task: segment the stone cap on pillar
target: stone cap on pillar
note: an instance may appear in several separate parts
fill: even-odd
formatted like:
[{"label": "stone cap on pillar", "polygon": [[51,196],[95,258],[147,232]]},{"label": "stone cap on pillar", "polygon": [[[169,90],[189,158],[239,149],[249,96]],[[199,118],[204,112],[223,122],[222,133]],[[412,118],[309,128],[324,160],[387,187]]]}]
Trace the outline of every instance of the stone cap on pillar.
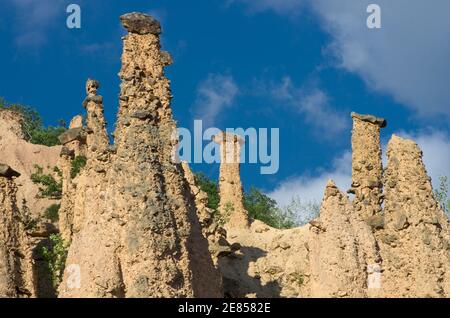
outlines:
[{"label": "stone cap on pillar", "polygon": [[212,140],[217,143],[220,144],[227,142],[231,142],[238,143],[241,145],[243,145],[245,143],[245,139],[238,135],[232,133],[226,132],[221,132],[214,136]]},{"label": "stone cap on pillar", "polygon": [[147,14],[136,12],[125,14],[120,17],[121,22],[123,26],[127,29],[129,33],[134,33],[142,35],[149,34],[157,35],[161,34],[161,27],[160,23],[156,19],[151,16]]},{"label": "stone cap on pillar", "polygon": [[0,177],[10,178],[15,177],[19,177],[20,175],[21,174],[10,167],[10,166],[3,164],[0,163]]},{"label": "stone cap on pillar", "polygon": [[352,119],[353,118],[354,118],[377,125],[381,128],[385,128],[387,126],[387,122],[386,119],[381,118],[371,115],[364,115],[353,112],[351,114]]},{"label": "stone cap on pillar", "polygon": [[87,95],[97,95],[97,91],[100,87],[100,82],[94,79],[89,78],[86,83],[86,91]]}]

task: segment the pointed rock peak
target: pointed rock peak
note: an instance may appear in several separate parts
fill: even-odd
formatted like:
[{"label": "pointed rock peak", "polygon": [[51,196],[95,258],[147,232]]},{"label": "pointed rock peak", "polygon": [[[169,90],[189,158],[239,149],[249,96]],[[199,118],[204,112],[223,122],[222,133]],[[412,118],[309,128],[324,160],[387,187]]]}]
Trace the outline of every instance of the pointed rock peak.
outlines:
[{"label": "pointed rock peak", "polygon": [[156,19],[149,15],[144,13],[133,12],[133,13],[124,14],[120,18],[122,25],[127,29],[129,33],[136,33],[141,35],[150,34],[157,35],[161,34],[161,27],[160,23]]},{"label": "pointed rock peak", "polygon": [[69,129],[78,128],[84,127],[83,126],[83,116],[81,115],[75,115],[70,122],[69,127]]},{"label": "pointed rock peak", "polygon": [[412,154],[412,152],[419,153],[420,157],[422,155],[422,151],[420,149],[418,145],[415,141],[409,139],[403,138],[394,134],[393,134],[388,144],[388,150],[392,150],[402,148],[407,148]]},{"label": "pointed rock peak", "polygon": [[340,191],[333,180],[329,180],[326,186],[324,197],[324,200],[328,199],[330,197],[336,196],[340,194]]},{"label": "pointed rock peak", "polygon": [[376,117],[377,116],[369,115],[364,115],[353,112],[351,114],[352,119],[353,118],[354,118],[377,125],[381,128],[385,128],[387,126],[387,122],[385,119]]}]

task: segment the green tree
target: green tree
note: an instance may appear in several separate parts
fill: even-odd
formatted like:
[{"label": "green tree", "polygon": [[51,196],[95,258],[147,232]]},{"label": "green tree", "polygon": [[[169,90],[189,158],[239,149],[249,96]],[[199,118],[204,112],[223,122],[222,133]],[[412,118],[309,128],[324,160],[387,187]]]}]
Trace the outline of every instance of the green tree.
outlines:
[{"label": "green tree", "polygon": [[71,168],[70,175],[73,180],[86,165],[87,161],[87,158],[84,156],[76,156],[71,162]]},{"label": "green tree", "polygon": [[449,193],[450,183],[447,176],[441,176],[439,179],[440,182],[439,187],[435,192],[435,197],[449,217],[450,217],[450,198]]},{"label": "green tree", "polygon": [[291,228],[296,227],[295,216],[288,211],[283,210],[279,208],[276,201],[270,198],[258,189],[253,187],[251,187],[249,192],[244,194],[244,205],[249,214],[250,217],[261,221],[272,227],[282,229]]},{"label": "green tree", "polygon": [[[249,191],[244,194],[244,206],[252,219],[259,220],[275,228],[283,229],[290,228],[305,224],[317,217],[320,209],[320,205],[314,202],[304,202],[298,197],[293,198],[290,204],[284,207],[280,207],[277,202],[266,195],[260,190],[252,186]],[[208,207],[214,211],[214,216],[218,223],[223,223],[228,215],[220,215],[218,210],[220,199],[219,191],[217,182],[212,181],[204,173],[195,173],[195,181],[198,187],[208,195]],[[229,203],[224,206],[225,214],[231,213],[234,208],[232,204]]]},{"label": "green tree", "polygon": [[297,225],[300,226],[304,225],[313,220],[319,216],[320,208],[320,204],[314,201],[304,201],[298,196],[294,196],[289,204],[281,208],[284,214],[293,216]]},{"label": "green tree", "polygon": [[215,182],[209,179],[205,174],[200,172],[201,173],[195,173],[195,182],[198,187],[204,192],[208,195],[208,203],[207,207],[215,211],[217,211],[219,206],[220,198],[219,193],[218,186],[217,182]]},{"label": "green tree", "polygon": [[59,219],[59,210],[61,206],[60,204],[53,204],[47,208],[44,212],[44,217],[50,221],[53,222],[57,222]]},{"label": "green tree", "polygon": [[48,266],[54,287],[56,288],[60,283],[62,279],[63,274],[68,251],[67,247],[63,239],[60,234],[52,234],[50,237],[51,244],[51,248],[43,247],[41,250],[41,254],[44,259],[48,264]]},{"label": "green tree", "polygon": [[44,126],[42,118],[38,112],[33,108],[20,104],[9,103],[4,98],[0,98],[0,110],[5,109],[20,114],[22,118],[21,125],[22,131],[26,140],[34,144],[39,144],[49,146],[54,146],[59,144],[59,140],[58,137],[66,130],[64,122],[60,120],[60,125],[55,127],[53,126]]},{"label": "green tree", "polygon": [[33,183],[43,185],[39,189],[39,196],[41,197],[55,199],[61,199],[62,195],[62,172],[56,167],[52,170],[57,174],[60,180],[58,182],[52,175],[43,173],[43,168],[37,165],[35,165],[36,172],[31,175],[31,179]]}]

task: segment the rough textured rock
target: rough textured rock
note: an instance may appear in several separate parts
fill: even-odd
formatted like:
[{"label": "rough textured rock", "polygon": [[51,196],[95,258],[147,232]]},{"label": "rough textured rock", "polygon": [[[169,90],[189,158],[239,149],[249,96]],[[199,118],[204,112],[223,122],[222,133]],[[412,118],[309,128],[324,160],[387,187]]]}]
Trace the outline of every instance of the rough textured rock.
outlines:
[{"label": "rough textured rock", "polygon": [[381,212],[382,194],[382,176],[383,170],[382,166],[380,136],[380,128],[385,126],[385,120],[368,115],[360,115],[352,113],[353,122],[352,141],[352,191],[355,195],[354,205],[360,216],[367,219]]},{"label": "rough textured rock", "polygon": [[14,168],[21,175],[16,179],[17,191],[17,204],[21,215],[26,216],[31,219],[40,219],[46,208],[53,204],[58,203],[58,200],[39,197],[39,185],[34,184],[31,179],[31,175],[36,172],[35,164],[42,167],[45,173],[51,174],[58,161],[59,155],[61,151],[61,146],[50,147],[32,144],[26,141],[21,128],[22,117],[20,114],[7,110],[0,110],[0,162]]},{"label": "rough textured rock", "polygon": [[136,33],[142,35],[150,34],[157,35],[161,34],[161,27],[159,22],[150,15],[141,13],[134,12],[132,13],[126,14],[120,17],[120,19],[124,27],[131,33]]},{"label": "rough textured rock", "polygon": [[379,239],[383,264],[383,272],[382,283],[384,296],[391,297],[450,297],[450,237],[449,220],[434,198],[430,179],[427,175],[422,159],[422,153],[418,146],[412,141],[403,139],[394,135],[389,143],[387,152],[388,158],[388,164],[384,178],[386,200],[385,205],[385,229],[376,234]]},{"label": "rough textured rock", "polygon": [[[86,82],[86,124],[81,116],[74,117],[67,132],[61,136],[62,147],[33,146],[24,140],[20,115],[0,109],[0,163],[0,198],[0,297],[22,297],[45,296],[41,271],[43,260],[36,256],[50,234],[59,232],[53,224],[37,224],[33,230],[26,232],[23,221],[29,210],[36,217],[54,201],[35,198],[39,188],[29,180],[36,163],[47,172],[56,165],[62,170],[63,188],[59,226],[62,237],[70,245],[63,280],[59,288],[59,297],[236,297],[450,297],[450,227],[448,218],[435,199],[431,183],[424,166],[420,149],[414,142],[393,136],[388,146],[388,165],[384,171],[381,158],[380,130],[387,125],[386,120],[373,116],[353,113],[352,150],[352,185],[348,192],[356,195],[352,201],[330,181],[326,187],[319,217],[301,227],[284,230],[275,229],[259,221],[250,219],[244,207],[240,170],[240,153],[243,140],[236,135],[221,133],[213,139],[221,145],[220,190],[220,213],[224,220],[217,220],[207,205],[207,195],[198,188],[188,164],[175,161],[177,145],[176,125],[172,117],[170,83],[164,74],[164,68],[173,62],[170,54],[160,50],[160,23],[146,14],[132,13],[120,17],[129,34],[124,37],[119,104],[114,145],[110,145],[104,116],[103,99],[98,93],[100,82],[91,79]],[[72,160],[78,156],[86,156],[86,165],[77,176],[71,174]],[[225,220],[225,230],[217,224]]]},{"label": "rough textured rock", "polygon": [[195,178],[187,162],[182,162],[185,178],[189,185],[191,192],[195,199],[195,203],[203,235],[208,241],[209,250],[213,259],[215,266],[217,266],[219,258],[233,253],[240,248],[237,246],[231,246],[227,239],[227,232],[223,227],[219,225],[218,221],[214,218],[213,211],[207,207],[208,201],[208,195],[198,187],[195,182]]},{"label": "rough textured rock", "polygon": [[0,174],[0,298],[9,297],[32,297],[36,295],[34,283],[32,255],[28,240],[19,210],[16,204],[16,196],[17,188],[11,174],[16,175],[16,171],[5,165],[0,165],[8,171],[7,175]]},{"label": "rough textured rock", "polygon": [[230,229],[249,226],[249,222],[248,215],[244,207],[243,200],[243,191],[240,176],[240,165],[241,147],[244,143],[244,140],[239,136],[224,132],[222,132],[214,137],[214,141],[220,145],[221,156],[221,160],[219,181],[220,199],[219,210],[222,216],[226,220],[225,228]]},{"label": "rough textured rock", "polygon": [[311,283],[311,297],[362,297],[366,296],[366,265],[361,244],[360,237],[357,233],[359,227],[353,227],[352,218],[354,218],[352,206],[348,198],[340,192],[334,183],[330,181],[326,188],[319,218],[313,222],[308,243],[310,253]]},{"label": "rough textured rock", "polygon": [[[148,15],[133,13],[121,17],[122,24],[131,32],[124,38],[124,49],[122,59],[120,104],[116,126],[114,151],[105,146],[104,122],[98,98],[89,98],[85,104],[88,111],[87,125],[92,135],[87,135],[88,163],[81,176],[90,176],[85,184],[78,182],[75,215],[79,204],[83,219],[74,222],[74,231],[67,261],[67,268],[60,289],[60,297],[221,297],[220,279],[208,251],[208,243],[202,234],[194,200],[180,164],[172,162],[172,157],[174,142],[172,136],[176,128],[170,108],[171,97],[169,82],[164,75],[164,63],[161,59],[158,23]],[[81,279],[78,286],[73,287],[71,268],[79,272]],[[88,82],[88,93],[93,94],[98,85],[94,82]],[[104,158],[104,164],[100,170],[98,165]]]},{"label": "rough textured rock", "polygon": [[[352,140],[353,150],[353,182],[351,192],[356,194],[352,203],[331,181],[327,185],[319,217],[303,227],[289,230],[277,230],[254,220],[249,229],[235,227],[229,229],[227,238],[230,242],[241,246],[240,251],[218,260],[223,278],[225,294],[234,297],[449,297],[450,258],[449,253],[449,220],[434,198],[430,179],[427,175],[421,158],[422,153],[415,143],[393,136],[388,148],[388,166],[384,174],[381,159],[380,128],[386,127],[386,121],[370,115],[352,114],[354,124]],[[385,205],[381,207],[385,197]]]}]

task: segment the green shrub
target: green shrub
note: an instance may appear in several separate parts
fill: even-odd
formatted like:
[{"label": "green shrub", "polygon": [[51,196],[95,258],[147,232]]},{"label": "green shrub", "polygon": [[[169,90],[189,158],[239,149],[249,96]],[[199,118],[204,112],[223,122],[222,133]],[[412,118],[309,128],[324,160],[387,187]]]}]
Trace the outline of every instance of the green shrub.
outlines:
[{"label": "green shrub", "polygon": [[219,206],[220,198],[219,194],[218,185],[216,182],[212,181],[203,173],[196,173],[195,176],[195,182],[198,187],[204,192],[208,195],[208,203],[207,207],[215,211],[217,211]]},{"label": "green shrub", "polygon": [[59,219],[59,210],[61,205],[59,204],[53,204],[47,208],[44,212],[44,217],[52,222],[57,222]]},{"label": "green shrub", "polygon": [[313,220],[319,216],[320,208],[320,204],[314,201],[305,202],[300,199],[301,198],[297,196],[292,198],[289,204],[281,208],[281,214],[292,216],[298,226],[304,225]]},{"label": "green shrub", "polygon": [[47,263],[50,273],[53,285],[56,289],[60,283],[62,279],[63,274],[68,251],[65,243],[63,239],[60,234],[52,234],[50,237],[51,244],[51,248],[42,247],[41,251],[41,255]]},{"label": "green shrub", "polygon": [[29,141],[34,144],[38,144],[42,145],[51,146],[59,145],[60,143],[58,137],[67,130],[63,127],[57,127],[49,126],[47,127],[41,127],[30,132],[31,136],[30,140]]},{"label": "green shrub", "polygon": [[435,195],[436,199],[440,204],[446,213],[449,217],[450,219],[450,200],[449,193],[450,183],[447,176],[441,176],[439,179],[440,182],[439,189],[435,190]]},{"label": "green shrub", "polygon": [[85,167],[87,162],[87,158],[84,156],[76,156],[71,162],[71,173],[70,171],[71,177],[72,179],[76,177],[79,173],[81,170],[81,169]]},{"label": "green shrub", "polygon": [[[257,189],[252,187],[249,192],[244,194],[244,205],[251,218],[259,220],[275,228],[291,228],[297,226],[294,216],[286,211],[278,208],[276,201],[270,198]],[[214,217],[219,224],[224,224],[234,209],[233,205],[231,203],[224,205],[224,211],[219,212],[218,210],[220,199],[218,185],[216,182],[212,181],[203,173],[195,173],[195,179],[196,185],[208,195],[208,208],[213,209]]]},{"label": "green shrub", "polygon": [[53,171],[56,172],[60,179],[60,181],[56,181],[52,175],[44,174],[43,172],[43,168],[37,165],[35,165],[36,172],[31,175],[31,179],[35,184],[39,184],[43,186],[39,188],[39,196],[43,198],[61,199],[62,195],[62,182],[61,178],[63,173],[56,167],[54,167]]},{"label": "green shrub", "polygon": [[285,213],[282,209],[278,208],[276,201],[270,198],[259,190],[253,187],[252,187],[249,192],[244,194],[244,205],[249,214],[251,218],[259,220],[274,228],[283,229],[292,228],[296,226],[296,223],[293,215]]},{"label": "green shrub", "polygon": [[1,98],[0,99],[0,109],[6,109],[17,113],[22,116],[21,127],[26,140],[34,144],[39,144],[49,146],[60,145],[58,137],[66,130],[64,122],[60,120],[60,126],[56,127],[52,126],[45,127],[43,123],[42,118],[36,110],[28,106],[10,103]]}]

